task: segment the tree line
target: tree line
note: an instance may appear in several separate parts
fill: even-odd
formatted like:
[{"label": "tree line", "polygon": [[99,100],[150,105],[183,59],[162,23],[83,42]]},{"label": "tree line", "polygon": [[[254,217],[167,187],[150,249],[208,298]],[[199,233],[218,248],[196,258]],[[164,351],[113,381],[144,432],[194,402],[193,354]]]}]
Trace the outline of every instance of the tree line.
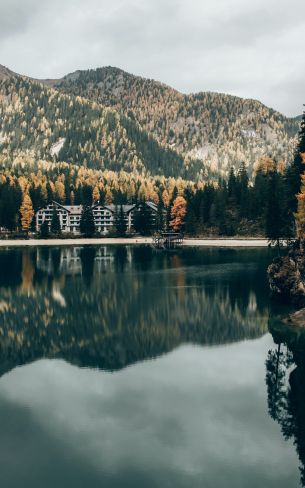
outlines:
[{"label": "tree line", "polygon": [[9,164],[8,161],[0,158],[0,227],[11,231],[18,230],[29,231],[33,226],[33,219],[36,212],[54,200],[61,204],[72,205],[81,203],[89,216],[92,204],[113,204],[117,207],[116,226],[123,228],[122,220],[119,224],[120,206],[126,204],[142,204],[147,201],[153,201],[159,210],[153,219],[145,214],[146,205],[140,205],[137,229],[140,233],[150,233],[166,229],[179,230],[190,236],[266,236],[272,241],[278,241],[282,238],[290,238],[305,230],[305,179],[304,173],[305,147],[304,137],[305,123],[303,115],[298,144],[293,162],[286,167],[269,156],[260,158],[256,165],[254,181],[250,181],[245,164],[241,164],[237,172],[232,167],[227,180],[221,179],[216,183],[191,182],[178,178],[167,178],[163,176],[144,176],[140,174],[96,170],[63,163],[47,163],[42,162],[27,164],[22,160]]}]

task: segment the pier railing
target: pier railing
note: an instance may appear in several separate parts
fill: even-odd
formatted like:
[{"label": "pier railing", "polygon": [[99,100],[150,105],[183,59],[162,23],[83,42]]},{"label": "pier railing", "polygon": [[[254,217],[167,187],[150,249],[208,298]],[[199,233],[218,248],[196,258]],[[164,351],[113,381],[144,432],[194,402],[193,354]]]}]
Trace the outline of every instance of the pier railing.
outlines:
[{"label": "pier railing", "polygon": [[155,246],[155,247],[160,248],[168,249],[182,246],[183,244],[184,237],[182,233],[177,232],[173,232],[167,231],[169,232],[162,232],[158,233],[153,236],[153,242]]}]

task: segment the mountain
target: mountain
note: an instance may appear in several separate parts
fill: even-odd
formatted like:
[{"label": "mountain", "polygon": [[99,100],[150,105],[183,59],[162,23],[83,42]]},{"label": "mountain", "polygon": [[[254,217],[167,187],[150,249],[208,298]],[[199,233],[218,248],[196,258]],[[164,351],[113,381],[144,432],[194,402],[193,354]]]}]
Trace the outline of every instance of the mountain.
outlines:
[{"label": "mountain", "polygon": [[19,76],[19,75],[10,70],[6,67],[0,64],[0,81],[6,79],[7,79],[14,76]]},{"label": "mountain", "polygon": [[258,158],[264,155],[271,155],[278,160],[290,161],[299,125],[298,119],[288,118],[257,101],[219,93],[205,92],[195,94],[185,95],[161,83],[129,74],[117,68],[107,67],[93,70],[77,71],[57,81],[52,80],[51,85],[61,91],[75,96],[79,95],[112,108],[138,122],[145,131],[156,139],[161,146],[174,149],[187,160],[191,158],[200,159],[210,170],[226,177],[231,166],[239,166],[241,162],[245,162],[251,173]]},{"label": "mountain", "polygon": [[231,166],[239,167],[244,161],[251,176],[256,162],[261,156],[270,155],[278,160],[290,161],[299,125],[298,119],[290,119],[254,100],[249,100],[223,94],[207,92],[185,95],[161,83],[129,74],[117,68],[108,67],[85,71],[77,71],[61,79],[35,80],[17,74],[0,64],[0,153],[12,159],[19,156],[56,162],[63,161],[96,169],[124,170],[130,172],[206,180],[228,175]]},{"label": "mountain", "polygon": [[[130,173],[134,171],[167,176],[182,176],[189,179],[195,178],[198,173],[204,169],[201,161],[193,161],[185,167],[184,157],[171,148],[162,147],[154,138],[141,129],[137,122],[113,109],[78,96],[65,94],[38,82],[18,75],[1,68],[0,95],[0,151],[11,159],[26,155],[27,158],[73,163],[96,169],[124,170]],[[206,171],[204,176],[209,176]]]}]

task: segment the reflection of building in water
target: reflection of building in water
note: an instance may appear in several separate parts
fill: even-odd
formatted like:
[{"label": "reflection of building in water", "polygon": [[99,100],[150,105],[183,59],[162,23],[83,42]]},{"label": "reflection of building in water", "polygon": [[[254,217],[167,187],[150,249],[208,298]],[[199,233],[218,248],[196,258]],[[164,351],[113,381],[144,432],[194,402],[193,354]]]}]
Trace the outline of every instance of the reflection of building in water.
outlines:
[{"label": "reflection of building in water", "polygon": [[[265,275],[265,266],[261,266],[258,276],[255,268],[242,268],[226,276],[215,272],[214,264],[208,272],[206,263],[198,264],[195,250],[187,249],[180,253],[159,253],[149,246],[84,246],[56,248],[42,247],[34,249],[14,250],[13,258],[10,252],[4,254],[3,267],[7,261],[11,269],[20,274],[14,282],[7,282],[5,276],[0,276],[0,314],[1,350],[0,373],[18,365],[44,357],[60,357],[75,364],[112,370],[168,352],[183,343],[193,343],[205,345],[225,344],[258,337],[265,333],[269,314],[265,291],[262,287],[261,274]],[[216,272],[220,258],[216,256]],[[24,289],[32,291],[24,294]]]},{"label": "reflection of building in water", "polygon": [[[80,257],[80,247],[72,247],[52,249],[38,248],[37,253],[36,263],[37,269],[51,275],[56,271],[62,271],[66,274],[81,274],[82,268]],[[55,270],[54,259],[54,252],[58,253],[57,269]]]},{"label": "reflection of building in water", "polygon": [[[81,216],[83,208],[82,205],[62,205],[54,201],[45,208],[39,209],[36,215],[36,230],[39,231],[42,224],[46,221],[50,227],[54,211],[56,211],[58,215],[62,232],[80,234],[80,226]],[[117,209],[115,205],[104,205],[99,204],[92,206],[92,210],[96,231],[102,234],[107,234],[112,230],[115,224],[115,216]],[[125,217],[127,232],[131,232],[133,227],[134,215],[138,209],[138,205],[134,204],[130,205],[122,205],[123,212]],[[152,202],[146,202],[145,204],[153,216],[157,214],[157,206]],[[117,210],[121,210],[119,206]]]},{"label": "reflection of building in water", "polygon": [[[92,249],[91,247],[82,247],[73,246],[69,247],[66,247],[54,249],[38,248],[37,251],[36,265],[38,269],[52,276],[56,270],[67,275],[78,275],[82,274],[83,266],[84,265],[83,261],[87,259],[86,250]],[[114,261],[117,256],[117,249],[109,246],[100,246],[94,248],[95,251],[93,259],[94,263],[94,269],[98,272],[109,269],[109,266],[113,266]],[[126,253],[125,261],[131,263],[132,258],[130,248],[124,249]],[[54,264],[54,252],[58,253],[58,261]],[[56,263],[57,265],[55,270]]]},{"label": "reflection of building in water", "polygon": [[77,247],[72,247],[74,248],[67,248],[61,249],[61,254],[60,265],[59,269],[65,273],[66,274],[81,274],[82,270],[82,264],[80,258],[80,252],[81,248]]}]

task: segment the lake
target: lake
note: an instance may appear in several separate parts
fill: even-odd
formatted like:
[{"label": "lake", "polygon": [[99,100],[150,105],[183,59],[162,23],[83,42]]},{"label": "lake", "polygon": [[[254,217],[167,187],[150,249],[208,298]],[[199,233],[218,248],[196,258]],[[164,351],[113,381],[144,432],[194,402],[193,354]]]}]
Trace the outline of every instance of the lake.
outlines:
[{"label": "lake", "polygon": [[287,338],[276,322],[277,307],[270,303],[265,270],[273,255],[269,249],[227,249],[187,248],[170,252],[158,251],[148,246],[91,246],[84,247],[0,249],[0,426],[0,481],[4,488],[136,487],[291,488],[300,486],[305,458],[305,419],[303,345],[295,336]]}]

